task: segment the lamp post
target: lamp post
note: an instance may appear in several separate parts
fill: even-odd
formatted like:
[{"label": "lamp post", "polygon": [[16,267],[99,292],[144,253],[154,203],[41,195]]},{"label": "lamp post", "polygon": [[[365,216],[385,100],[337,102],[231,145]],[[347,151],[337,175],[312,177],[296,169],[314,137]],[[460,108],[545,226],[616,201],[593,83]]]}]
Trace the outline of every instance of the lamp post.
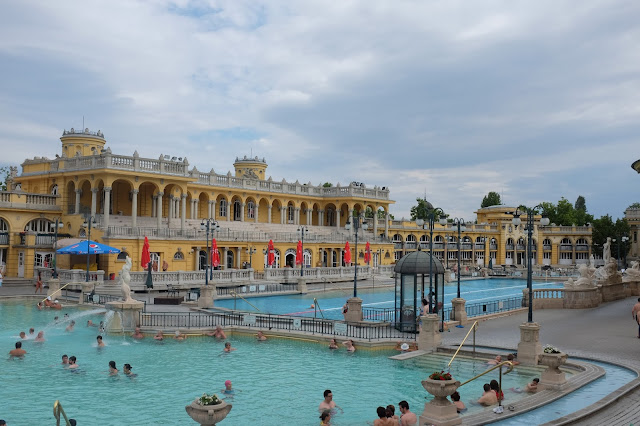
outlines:
[{"label": "lamp post", "polygon": [[302,254],[301,265],[300,278],[303,278],[304,276],[304,237],[308,232],[308,228],[305,226],[301,226],[298,228],[298,232],[300,232],[301,236],[301,242]]},{"label": "lamp post", "polygon": [[[532,324],[533,320],[532,316],[533,310],[532,267],[531,263],[532,249],[532,239],[534,219],[534,215],[537,214],[537,209],[541,209],[542,205],[537,205],[532,208],[528,208],[524,206],[518,207],[515,212],[509,212],[507,213],[513,215],[512,223],[516,226],[521,224],[520,214],[527,213],[526,225],[525,229],[528,237],[527,244],[527,277],[528,299],[529,299],[528,306],[528,322]],[[543,215],[540,221],[540,226],[547,226],[549,223],[549,218]]]},{"label": "lamp post", "polygon": [[[432,259],[433,253],[433,233],[436,215],[439,217],[439,223],[444,226],[447,222],[444,212],[441,208],[436,207],[429,210],[427,215],[428,219],[428,228],[430,232],[429,249],[430,260],[429,279],[429,296],[427,299],[429,302],[429,313],[433,313],[433,301],[431,295],[433,291],[433,272],[432,274],[433,263]],[[416,219],[416,224],[424,229],[425,221],[424,219]],[[422,290],[424,299],[424,287]],[[437,297],[437,287],[436,289],[436,299]]]},{"label": "lamp post", "polygon": [[458,250],[457,257],[457,298],[461,298],[460,284],[460,280],[461,264],[460,266],[461,258],[461,232],[465,232],[466,228],[464,219],[460,218],[453,218],[452,228],[454,231],[457,226],[458,236],[458,242],[457,246]]},{"label": "lamp post", "polygon": [[618,236],[618,239],[612,239],[613,242],[616,242],[617,248],[617,261],[618,267],[620,270],[620,268],[625,266],[621,261],[621,257],[620,246],[630,239],[626,236]]},{"label": "lamp post", "polygon": [[61,219],[56,217],[55,221],[54,228],[55,235],[54,233],[54,248],[53,271],[53,279],[54,279],[58,278],[57,267],[57,245],[58,233],[58,229],[62,228],[64,225]]},{"label": "lamp post", "polygon": [[91,233],[91,228],[96,225],[95,217],[85,213],[84,218],[85,220],[82,227],[87,228],[87,259],[86,282],[89,282],[90,258],[89,248],[89,244]]},{"label": "lamp post", "polygon": [[213,235],[214,231],[219,230],[219,224],[212,218],[204,218],[201,223],[201,230],[204,230],[206,233],[207,255],[206,263],[205,268],[205,286],[208,286],[209,278],[209,273],[211,273],[211,279],[213,279],[212,271],[210,266],[211,256],[209,249],[209,234]]},{"label": "lamp post", "polygon": [[249,254],[250,258],[249,265],[249,269],[253,269],[252,266],[252,254],[256,253],[257,251],[258,250],[254,247],[256,246],[252,246],[248,248],[247,247],[246,253]]},{"label": "lamp post", "polygon": [[[354,293],[353,298],[357,297],[357,276],[358,254],[357,248],[358,240],[358,231],[361,226],[365,231],[368,227],[368,224],[365,222],[361,222],[361,216],[357,213],[352,216],[351,220],[353,223],[355,234],[355,249],[354,251],[355,255],[354,280]],[[347,222],[344,229],[351,230],[351,223]]]}]

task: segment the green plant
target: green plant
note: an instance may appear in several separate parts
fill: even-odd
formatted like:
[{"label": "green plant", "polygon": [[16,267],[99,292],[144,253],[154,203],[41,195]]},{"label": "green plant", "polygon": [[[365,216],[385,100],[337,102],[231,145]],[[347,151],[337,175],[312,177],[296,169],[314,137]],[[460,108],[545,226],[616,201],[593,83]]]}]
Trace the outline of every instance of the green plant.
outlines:
[{"label": "green plant", "polygon": [[543,352],[546,353],[554,354],[561,353],[561,351],[555,347],[554,347],[550,345],[545,345],[543,349]]},{"label": "green plant", "polygon": [[436,372],[432,373],[429,377],[429,379],[436,380],[452,380],[452,377],[450,373],[446,373],[443,371],[439,372]]},{"label": "green plant", "polygon": [[204,406],[221,404],[219,403],[223,402],[218,398],[216,394],[211,394],[211,395],[204,393],[203,394],[198,400],[197,400],[199,404]]}]

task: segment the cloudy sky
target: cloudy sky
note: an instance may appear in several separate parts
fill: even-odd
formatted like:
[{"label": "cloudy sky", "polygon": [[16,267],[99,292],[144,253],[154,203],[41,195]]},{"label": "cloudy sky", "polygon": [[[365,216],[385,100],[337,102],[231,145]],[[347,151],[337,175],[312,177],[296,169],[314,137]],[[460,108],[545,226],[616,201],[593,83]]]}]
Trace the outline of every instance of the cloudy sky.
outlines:
[{"label": "cloudy sky", "polygon": [[572,201],[583,194],[591,214],[620,217],[627,206],[640,200],[640,177],[629,165],[640,157],[640,1],[623,1],[467,1],[324,1],[132,1],[18,1],[0,4],[0,165],[15,165],[32,156],[52,157],[61,151],[59,139],[63,129],[86,127],[102,131],[114,153],[156,158],[161,154],[184,156],[201,171],[229,172],[236,156],[254,154],[268,159],[268,174],[276,180],[343,183],[358,181],[391,188],[395,218],[407,216],[417,197],[425,196],[438,207],[469,220],[488,191],[498,191],[507,205],[556,202],[563,196]]}]

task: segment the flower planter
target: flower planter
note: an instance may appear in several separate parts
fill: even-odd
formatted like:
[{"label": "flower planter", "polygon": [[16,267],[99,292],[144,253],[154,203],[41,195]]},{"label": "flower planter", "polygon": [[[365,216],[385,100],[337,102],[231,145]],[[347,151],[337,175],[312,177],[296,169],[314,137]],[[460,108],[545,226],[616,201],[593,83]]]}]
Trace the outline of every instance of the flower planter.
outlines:
[{"label": "flower planter", "polygon": [[436,380],[427,378],[421,382],[426,391],[435,396],[432,402],[433,404],[444,406],[453,404],[446,398],[455,392],[460,385],[460,382],[454,379],[448,380]]},{"label": "flower planter", "polygon": [[567,362],[568,354],[560,352],[562,353],[542,353],[539,357],[539,364],[549,367],[542,373],[540,383],[542,389],[556,389],[563,385],[566,381],[565,373],[558,368]]},{"label": "flower planter", "polygon": [[419,419],[419,424],[426,424],[453,425],[461,424],[461,419],[454,404],[446,398],[454,393],[461,383],[455,379],[447,380],[436,380],[427,378],[421,382],[426,391],[435,396],[430,402],[425,403],[424,410]]},{"label": "flower planter", "polygon": [[214,425],[224,420],[232,408],[232,404],[228,404],[222,400],[219,404],[213,405],[200,405],[196,399],[190,404],[185,407],[187,414],[196,422],[202,425]]}]

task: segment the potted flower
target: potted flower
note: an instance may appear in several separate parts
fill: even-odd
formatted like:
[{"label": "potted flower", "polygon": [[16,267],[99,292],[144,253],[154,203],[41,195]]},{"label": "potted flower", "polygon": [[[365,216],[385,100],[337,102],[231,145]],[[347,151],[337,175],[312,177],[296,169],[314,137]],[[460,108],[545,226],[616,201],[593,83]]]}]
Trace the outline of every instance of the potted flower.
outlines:
[{"label": "potted flower", "polygon": [[460,382],[453,379],[450,373],[442,371],[432,373],[428,378],[422,381],[423,388],[435,397],[432,403],[436,405],[448,405],[452,403],[446,399],[447,397],[454,393],[458,386],[460,386]]},{"label": "potted flower", "polygon": [[539,357],[539,363],[548,367],[548,371],[552,371],[556,374],[560,374],[559,366],[563,365],[566,361],[568,356],[557,348],[550,345],[545,345],[543,349],[543,353]]},{"label": "potted flower", "polygon": [[188,414],[193,420],[202,425],[214,425],[223,420],[227,416],[233,406],[218,398],[217,394],[210,394],[204,393],[201,397],[195,399],[191,404],[186,406],[185,408]]}]

